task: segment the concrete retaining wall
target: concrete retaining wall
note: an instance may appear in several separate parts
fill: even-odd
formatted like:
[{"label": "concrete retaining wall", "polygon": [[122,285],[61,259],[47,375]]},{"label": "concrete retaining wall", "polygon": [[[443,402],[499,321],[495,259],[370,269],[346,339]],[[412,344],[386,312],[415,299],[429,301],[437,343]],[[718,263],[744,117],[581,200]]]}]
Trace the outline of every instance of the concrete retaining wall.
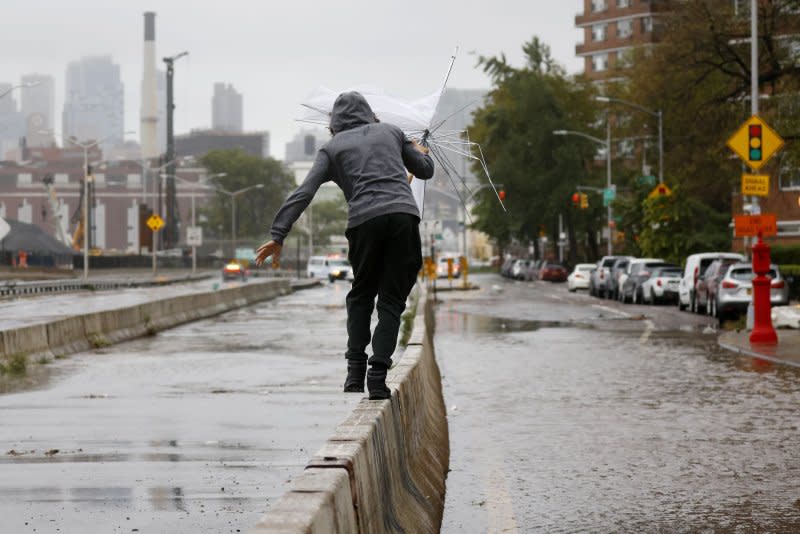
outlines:
[{"label": "concrete retaining wall", "polygon": [[179,296],[116,309],[67,317],[47,323],[0,331],[0,360],[17,355],[24,355],[32,357],[62,355],[119,342],[150,334],[191,321],[216,315],[261,301],[290,293],[291,288],[289,279],[271,279],[267,281],[253,281],[244,285],[207,292]]},{"label": "concrete retaining wall", "polygon": [[303,473],[293,481],[289,491],[263,517],[251,533],[330,533],[353,534],[409,533],[420,534],[439,532],[443,513],[446,475],[449,463],[449,436],[439,370],[435,360],[433,341],[434,324],[432,302],[420,307],[408,347],[396,367],[390,370],[387,383],[392,390],[392,398],[388,401],[363,400],[314,456]]}]

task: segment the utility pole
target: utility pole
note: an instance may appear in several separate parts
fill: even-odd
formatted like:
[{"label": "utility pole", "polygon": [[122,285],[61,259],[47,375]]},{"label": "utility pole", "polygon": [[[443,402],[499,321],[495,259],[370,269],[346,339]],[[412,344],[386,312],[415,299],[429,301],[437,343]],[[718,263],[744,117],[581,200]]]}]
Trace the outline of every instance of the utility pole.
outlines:
[{"label": "utility pole", "polygon": [[179,214],[174,176],[176,171],[174,162],[175,158],[174,135],[174,62],[184,56],[188,55],[188,52],[182,52],[174,56],[163,58],[166,68],[167,98],[166,107],[166,133],[167,147],[165,159],[170,162],[165,170],[167,175],[166,182],[166,224],[163,232],[165,248],[172,248],[179,242]]}]

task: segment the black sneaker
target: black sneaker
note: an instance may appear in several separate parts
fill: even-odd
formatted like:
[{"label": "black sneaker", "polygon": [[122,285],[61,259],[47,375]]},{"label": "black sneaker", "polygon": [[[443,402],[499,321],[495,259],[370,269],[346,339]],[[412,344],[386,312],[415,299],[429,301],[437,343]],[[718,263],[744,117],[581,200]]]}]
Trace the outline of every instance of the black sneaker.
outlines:
[{"label": "black sneaker", "polygon": [[385,382],[387,374],[387,369],[380,367],[372,366],[367,373],[366,381],[370,400],[378,400],[389,399],[391,396],[391,392]]},{"label": "black sneaker", "polygon": [[352,361],[348,360],[347,369],[347,377],[344,386],[344,392],[353,392],[364,393],[364,383],[367,370],[367,361]]}]

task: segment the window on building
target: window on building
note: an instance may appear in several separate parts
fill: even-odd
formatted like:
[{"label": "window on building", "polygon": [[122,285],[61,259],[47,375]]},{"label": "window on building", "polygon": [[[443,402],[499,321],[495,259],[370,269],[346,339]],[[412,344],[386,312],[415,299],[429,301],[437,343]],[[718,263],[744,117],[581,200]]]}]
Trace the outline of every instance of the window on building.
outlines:
[{"label": "window on building", "polygon": [[779,175],[779,190],[800,190],[800,168],[796,168],[789,164],[786,164],[781,167]]},{"label": "window on building", "polygon": [[608,7],[607,4],[607,0],[592,0],[591,5],[591,9],[593,13],[604,11],[606,11]]},{"label": "window on building", "polygon": [[607,40],[607,24],[597,24],[592,26],[592,39],[594,42],[603,41]]},{"label": "window on building", "polygon": [[593,71],[598,72],[602,72],[607,70],[608,66],[608,53],[600,53],[592,56],[592,67]]},{"label": "window on building", "polygon": [[632,36],[633,30],[633,25],[631,19],[618,20],[616,24],[617,32],[617,37],[621,39],[628,38]]},{"label": "window on building", "polygon": [[653,17],[644,17],[639,20],[641,20],[641,33],[645,34],[652,33],[653,29]]},{"label": "window on building", "polygon": [[626,8],[631,7],[632,4],[632,0],[616,0],[616,6],[619,8]]},{"label": "window on building", "polygon": [[631,67],[633,63],[633,49],[625,49],[627,50],[618,51],[616,58],[616,68],[626,69]]}]

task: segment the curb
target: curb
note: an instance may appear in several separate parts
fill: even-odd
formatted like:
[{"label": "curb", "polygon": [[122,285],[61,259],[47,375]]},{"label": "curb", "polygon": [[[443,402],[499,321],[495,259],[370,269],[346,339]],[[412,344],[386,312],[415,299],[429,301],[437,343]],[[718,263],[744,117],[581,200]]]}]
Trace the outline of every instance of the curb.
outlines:
[{"label": "curb", "polygon": [[311,459],[303,473],[294,479],[289,490],[267,513],[252,530],[252,534],[279,533],[298,533],[373,534],[409,532],[434,534],[440,530],[444,506],[445,482],[449,464],[449,435],[439,369],[436,363],[433,342],[434,319],[433,304],[423,293],[408,346],[398,364],[389,371],[387,384],[392,391],[392,399],[383,401],[362,400],[350,415]]},{"label": "curb", "polygon": [[225,312],[290,293],[291,287],[288,279],[274,279],[215,291],[184,295],[143,303],[132,306],[62,318],[51,322],[0,331],[0,360],[21,355],[28,357],[54,357],[109,345],[155,333],[185,323],[214,316]]}]

